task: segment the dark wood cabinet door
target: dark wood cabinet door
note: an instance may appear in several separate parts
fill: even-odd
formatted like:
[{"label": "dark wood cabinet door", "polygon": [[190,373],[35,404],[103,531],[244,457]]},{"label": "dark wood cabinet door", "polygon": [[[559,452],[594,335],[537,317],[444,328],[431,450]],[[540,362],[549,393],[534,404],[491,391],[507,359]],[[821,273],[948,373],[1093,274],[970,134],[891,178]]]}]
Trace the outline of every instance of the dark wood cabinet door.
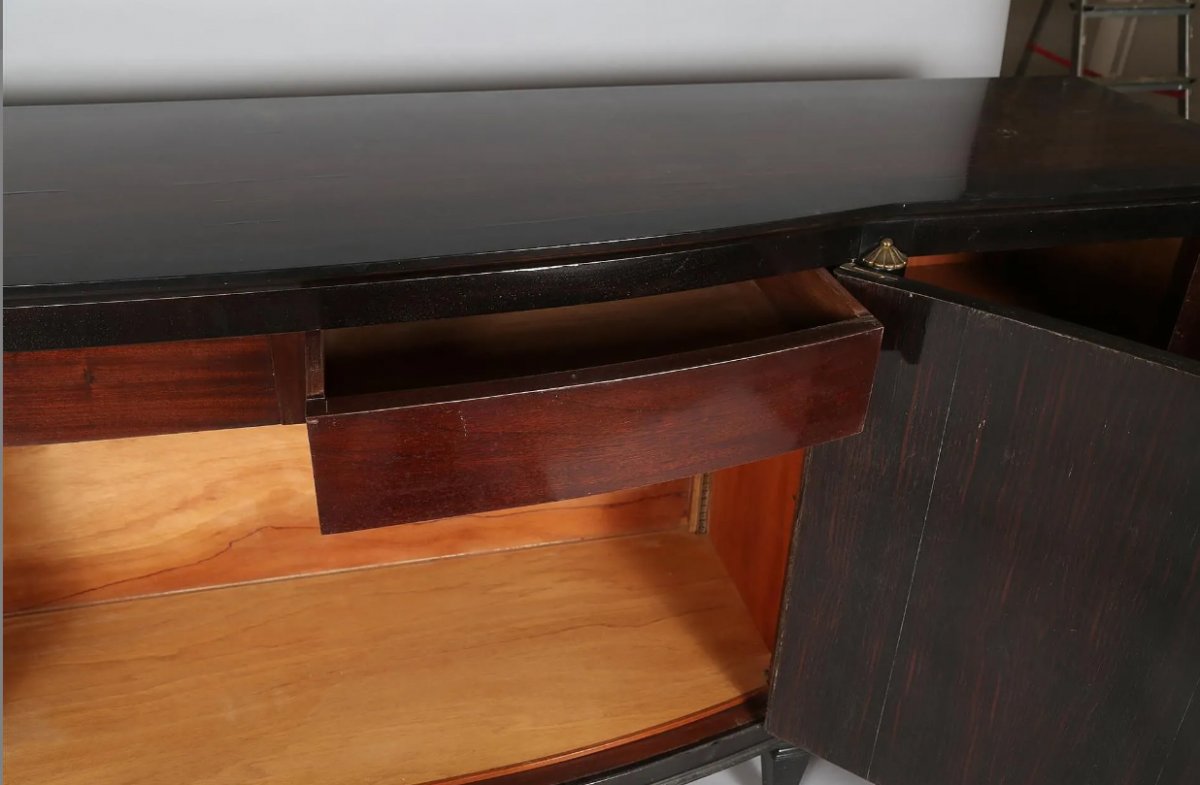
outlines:
[{"label": "dark wood cabinet door", "polygon": [[810,451],[790,562],[767,718],[769,731],[882,785],[1189,785],[1200,763],[1200,363],[1048,319],[996,308],[909,281],[844,270],[842,284],[884,324],[884,345],[864,432]]}]

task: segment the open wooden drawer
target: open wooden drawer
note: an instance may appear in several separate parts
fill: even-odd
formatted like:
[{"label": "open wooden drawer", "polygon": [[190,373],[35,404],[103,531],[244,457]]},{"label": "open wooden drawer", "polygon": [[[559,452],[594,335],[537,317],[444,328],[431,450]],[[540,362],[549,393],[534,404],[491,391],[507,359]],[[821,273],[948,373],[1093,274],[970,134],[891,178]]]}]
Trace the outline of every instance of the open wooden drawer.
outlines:
[{"label": "open wooden drawer", "polygon": [[310,392],[308,424],[322,532],[340,532],[576,497],[718,469],[850,435],[861,430],[877,359],[881,327],[822,269],[754,281],[606,303],[323,332]]},{"label": "open wooden drawer", "polygon": [[471,782],[480,780],[559,783],[632,764],[760,721],[802,456],[790,454],[721,473],[533,507],[324,537],[319,534],[304,425],[292,425],[5,449],[5,775],[9,782],[101,783]]}]

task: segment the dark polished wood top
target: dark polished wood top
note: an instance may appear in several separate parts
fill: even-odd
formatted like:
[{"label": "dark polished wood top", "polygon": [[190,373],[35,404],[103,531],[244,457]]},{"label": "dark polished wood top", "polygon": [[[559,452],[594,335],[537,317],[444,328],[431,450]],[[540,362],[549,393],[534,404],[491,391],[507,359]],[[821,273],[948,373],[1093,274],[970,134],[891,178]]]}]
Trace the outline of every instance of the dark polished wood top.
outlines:
[{"label": "dark polished wood top", "polygon": [[[648,256],[645,265],[622,259],[606,283],[577,297],[602,299],[750,277],[771,269],[835,264],[870,240],[872,224],[926,246],[930,216],[952,217],[992,210],[1162,204],[1163,233],[1195,225],[1200,195],[1200,129],[1080,80],[1041,78],[692,85],[16,107],[5,112],[5,348],[20,349],[280,331],[413,318],[458,302],[455,312],[487,310],[490,293],[535,305],[560,304],[582,273],[536,274],[549,261]],[[470,272],[454,290],[480,289],[474,305],[449,296],[379,291],[371,302],[361,287],[450,272]],[[511,291],[479,274],[533,267]],[[723,256],[654,258],[654,254],[723,244]],[[736,248],[737,241],[767,237],[802,243],[793,247]],[[986,230],[960,222],[950,233],[986,243]]]}]

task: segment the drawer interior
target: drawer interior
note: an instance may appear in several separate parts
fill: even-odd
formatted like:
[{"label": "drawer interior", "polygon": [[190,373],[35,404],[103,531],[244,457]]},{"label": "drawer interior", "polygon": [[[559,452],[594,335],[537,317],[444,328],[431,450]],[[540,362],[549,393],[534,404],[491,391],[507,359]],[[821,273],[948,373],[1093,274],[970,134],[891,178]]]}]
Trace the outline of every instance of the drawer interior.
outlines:
[{"label": "drawer interior", "polygon": [[964,253],[910,258],[905,277],[999,304],[1014,306],[1164,349],[1170,332],[1164,328],[1164,318],[1177,294],[1179,268],[1195,260],[1186,258],[1187,250],[1180,238],[1090,244],[986,253]]},{"label": "drawer interior", "polygon": [[663,356],[757,339],[848,319],[863,311],[822,269],[781,276],[653,296],[564,307],[323,331],[325,394],[330,397],[422,388],[557,372]]},{"label": "drawer interior", "polygon": [[319,535],[303,426],[271,427],[5,449],[5,763],[7,775],[26,782],[153,781],[261,782],[468,781],[600,754],[604,769],[645,758],[648,742],[664,751],[721,731],[760,719],[803,456],[794,453],[701,477],[545,505],[329,537]]}]

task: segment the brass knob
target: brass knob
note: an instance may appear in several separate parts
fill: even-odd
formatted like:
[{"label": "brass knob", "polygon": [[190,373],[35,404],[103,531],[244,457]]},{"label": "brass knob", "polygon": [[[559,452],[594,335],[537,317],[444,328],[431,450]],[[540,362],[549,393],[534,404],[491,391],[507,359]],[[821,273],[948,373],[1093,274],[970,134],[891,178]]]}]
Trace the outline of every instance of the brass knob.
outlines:
[{"label": "brass knob", "polygon": [[898,249],[891,238],[883,238],[878,245],[866,254],[859,262],[862,266],[875,270],[892,272],[904,269],[908,261],[908,256]]}]

